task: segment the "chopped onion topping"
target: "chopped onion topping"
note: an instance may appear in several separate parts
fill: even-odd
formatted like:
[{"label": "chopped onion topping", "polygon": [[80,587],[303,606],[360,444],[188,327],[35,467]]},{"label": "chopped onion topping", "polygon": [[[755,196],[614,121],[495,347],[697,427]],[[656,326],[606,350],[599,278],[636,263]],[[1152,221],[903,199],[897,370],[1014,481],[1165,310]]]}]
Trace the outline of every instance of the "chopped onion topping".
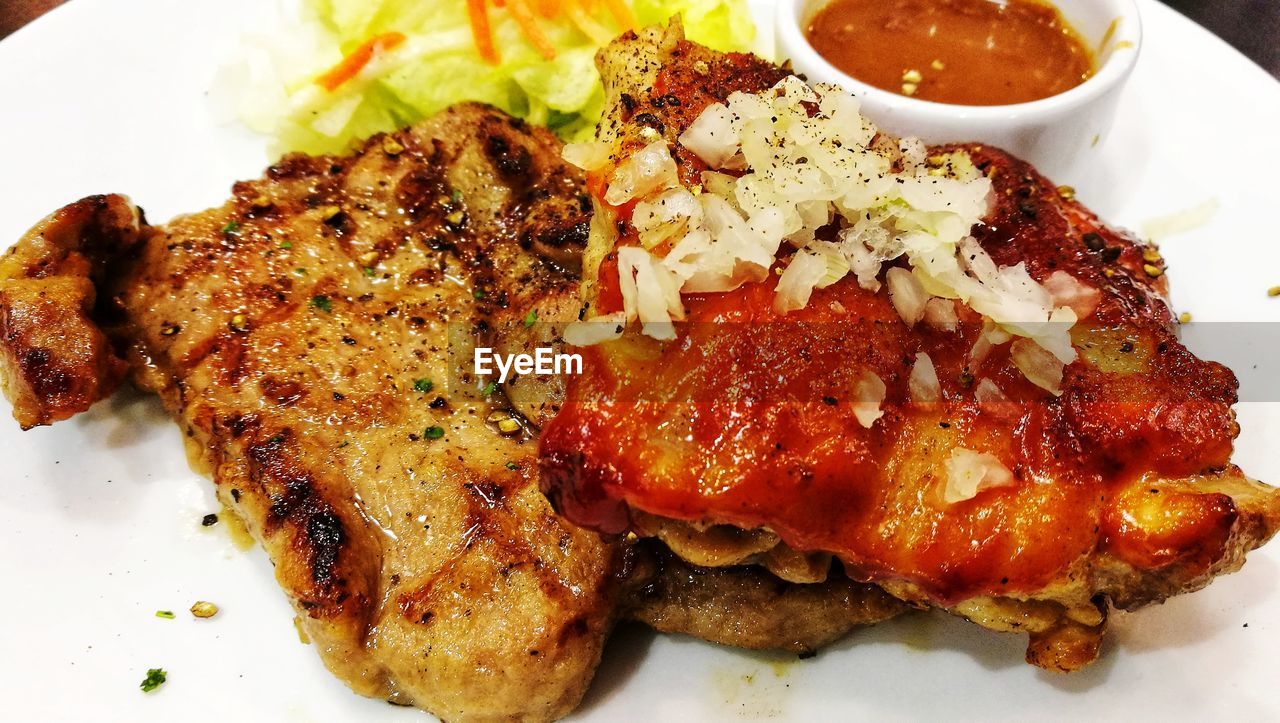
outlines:
[{"label": "chopped onion topping", "polygon": [[924,315],[929,298],[923,287],[910,271],[899,267],[894,267],[887,270],[886,277],[890,299],[895,309],[904,322],[910,327],[914,326]]},{"label": "chopped onion topping", "polygon": [[617,255],[620,278],[620,288],[623,299],[625,317],[628,321],[639,317],[646,334],[658,339],[670,340],[675,338],[673,319],[684,319],[684,313],[677,280],[667,268],[656,261],[650,253],[643,249],[633,246],[619,248]]},{"label": "chopped onion topping", "polygon": [[778,281],[774,303],[774,310],[783,313],[802,308],[807,305],[813,290],[822,279],[827,272],[826,264],[817,254],[806,251],[800,251],[794,255]]},{"label": "chopped onion topping", "polygon": [[989,320],[984,320],[983,330],[971,349],[969,355],[969,367],[972,372],[980,368],[992,349],[996,346],[1004,344],[1010,341],[1011,337],[1009,333],[997,327]]},{"label": "chopped onion topping", "polygon": [[925,307],[924,314],[924,321],[930,326],[941,331],[954,332],[959,328],[959,320],[954,301],[949,299],[934,298],[929,300]]},{"label": "chopped onion topping", "polygon": [[569,163],[588,172],[597,170],[605,166],[610,158],[610,146],[603,142],[594,140],[567,144],[562,151],[562,158]]},{"label": "chopped onion topping", "polygon": [[627,321],[625,312],[617,312],[609,314],[600,315],[586,321],[576,321],[566,326],[563,333],[563,337],[566,343],[575,346],[589,346],[620,338],[624,332]]},{"label": "chopped onion topping", "polygon": [[[980,364],[992,347],[1019,338],[1047,354],[1030,355],[1022,343],[1019,366],[1034,383],[1056,392],[1063,368],[1077,357],[1069,335],[1072,324],[1094,311],[1100,294],[1059,271],[1041,285],[1022,264],[1000,267],[970,234],[990,208],[992,184],[961,150],[927,158],[927,147],[916,138],[895,139],[882,133],[860,113],[858,100],[835,86],[809,84],[790,75],[765,92],[732,94],[723,102],[709,105],[677,139],[681,146],[707,164],[700,189],[681,189],[674,158],[661,136],[614,168],[602,201],[615,207],[637,199],[631,220],[643,245],[619,266],[626,316],[668,339],[674,332],[670,322],[682,319],[681,294],[722,292],[766,280],[777,263],[785,270],[776,281],[774,310],[785,314],[808,306],[814,291],[852,275],[863,289],[879,291],[882,271],[895,309],[909,327],[925,319],[936,329],[958,329],[957,302],[967,305],[1002,335],[984,333],[970,354]],[[599,145],[582,144],[566,149],[566,156],[583,167],[603,168],[609,153]]]},{"label": "chopped onion topping", "polygon": [[1066,272],[1059,270],[1051,274],[1044,282],[1045,289],[1049,292],[1057,306],[1070,307],[1078,319],[1085,319],[1092,315],[1101,301],[1101,290],[1085,285]]},{"label": "chopped onion topping", "polygon": [[684,188],[672,188],[635,205],[631,222],[637,230],[641,243],[646,249],[650,249],[676,236],[682,236],[689,225],[701,223],[702,217],[702,208],[697,197]]},{"label": "chopped onion topping", "polygon": [[978,384],[975,390],[975,398],[980,404],[1001,403],[1006,403],[1011,401],[996,384],[989,379],[983,378]]},{"label": "chopped onion topping", "polygon": [[1008,420],[1017,418],[1021,411],[1018,405],[1014,402],[991,380],[985,378],[980,380],[975,390],[975,398],[984,412],[999,418]]},{"label": "chopped onion topping", "polygon": [[635,198],[646,196],[652,192],[676,186],[678,182],[677,170],[674,160],[671,156],[665,140],[659,139],[648,145],[617,166],[609,180],[609,185],[604,197],[605,202],[614,206],[619,206]]},{"label": "chopped onion topping", "polygon": [[956,447],[945,462],[946,478],[942,496],[943,501],[948,505],[974,498],[982,491],[993,488],[1013,485],[1016,481],[1012,474],[997,458],[990,454],[977,452],[961,447]]},{"label": "chopped onion topping", "polygon": [[1057,396],[1061,394],[1061,384],[1065,364],[1050,351],[1028,339],[1018,339],[1010,346],[1010,355],[1014,364],[1029,381]]},{"label": "chopped onion topping", "polygon": [[853,412],[859,423],[865,428],[871,428],[875,421],[884,415],[881,405],[886,396],[887,388],[882,379],[873,372],[866,370],[855,385],[854,392]]},{"label": "chopped onion topping", "polygon": [[784,313],[805,307],[814,289],[829,286],[845,276],[849,270],[848,262],[831,243],[815,242],[814,244],[796,253],[778,281],[774,305],[776,311]]},{"label": "chopped onion topping", "polygon": [[941,388],[934,364],[927,353],[917,353],[908,381],[909,391],[912,401],[923,403],[931,403],[939,401],[941,397]]},{"label": "chopped onion topping", "polygon": [[707,107],[678,139],[680,143],[691,151],[712,168],[722,168],[738,151],[737,135],[733,125],[733,115],[727,106],[721,103],[713,103]]}]

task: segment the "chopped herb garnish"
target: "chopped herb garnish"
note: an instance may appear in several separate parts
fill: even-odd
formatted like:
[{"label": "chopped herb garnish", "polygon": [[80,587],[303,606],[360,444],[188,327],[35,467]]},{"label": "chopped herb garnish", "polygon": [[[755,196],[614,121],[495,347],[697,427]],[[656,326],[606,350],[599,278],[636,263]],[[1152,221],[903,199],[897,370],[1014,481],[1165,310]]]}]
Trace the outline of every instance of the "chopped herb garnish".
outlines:
[{"label": "chopped herb garnish", "polygon": [[238,222],[233,220],[227,223],[222,229],[222,233],[227,234],[234,234],[239,230],[240,226]]},{"label": "chopped herb garnish", "polygon": [[158,610],[154,613],[156,617],[166,619],[174,619],[175,615],[172,611],[162,610]]},{"label": "chopped herb garnish", "polygon": [[481,392],[482,396],[490,396],[496,391],[498,387],[498,383],[495,381],[490,381],[482,388]]},{"label": "chopped herb garnish", "polygon": [[446,432],[441,426],[432,426],[425,429],[424,434],[424,438],[434,440],[442,438]]},{"label": "chopped herb garnish", "polygon": [[299,267],[294,270],[294,273],[300,276],[305,276],[307,273],[307,269]]},{"label": "chopped herb garnish", "polygon": [[140,686],[143,692],[150,692],[156,689],[166,682],[167,675],[164,669],[154,668],[148,670],[147,674]]},{"label": "chopped herb garnish", "polygon": [[376,270],[372,267],[364,267],[363,271],[367,277],[374,277],[376,274]]},{"label": "chopped herb garnish", "polygon": [[291,249],[293,247],[292,243],[288,241],[285,241],[279,244],[279,248],[285,250]]},{"label": "chopped herb garnish", "polygon": [[434,384],[430,379],[415,379],[413,386],[414,390],[418,392],[425,393],[432,391]]},{"label": "chopped herb garnish", "polygon": [[462,191],[455,189],[451,196],[451,201],[455,203],[461,200],[462,196]]},{"label": "chopped herb garnish", "polygon": [[532,309],[526,316],[523,323],[526,328],[530,327],[536,322],[537,318],[537,309]]},{"label": "chopped herb garnish", "polygon": [[312,297],[310,304],[311,306],[327,313],[332,312],[332,304],[330,299],[324,295],[317,295]]},{"label": "chopped herb garnish", "polygon": [[474,292],[474,298],[478,300],[483,299],[486,293],[481,289],[477,288]]},{"label": "chopped herb garnish", "polygon": [[339,449],[347,447],[350,443],[349,441],[344,441],[339,445]]},{"label": "chopped herb garnish", "polygon": [[507,469],[515,471],[519,469],[519,466],[514,462],[509,461],[505,465]]}]

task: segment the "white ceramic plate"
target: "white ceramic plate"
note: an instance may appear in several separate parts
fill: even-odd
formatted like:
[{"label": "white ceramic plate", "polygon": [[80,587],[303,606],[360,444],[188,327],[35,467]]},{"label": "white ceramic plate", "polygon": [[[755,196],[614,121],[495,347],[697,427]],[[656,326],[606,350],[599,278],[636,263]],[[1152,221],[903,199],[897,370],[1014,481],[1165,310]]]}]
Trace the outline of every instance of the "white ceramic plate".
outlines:
[{"label": "white ceramic plate", "polygon": [[[300,642],[264,554],[233,546],[222,524],[204,530],[199,519],[216,508],[209,483],[187,469],[179,434],[150,399],[123,393],[72,422],[21,434],[13,422],[0,423],[0,688],[9,720],[421,720],[421,713],[357,697],[324,670],[314,652]],[[914,616],[856,633],[811,661],[744,653],[626,628],[612,642],[597,680],[577,718],[602,721],[689,718],[889,719],[1278,718],[1277,651],[1280,647],[1280,543],[1254,554],[1245,569],[1198,593],[1131,615],[1117,615],[1105,654],[1093,667],[1067,678],[1023,665],[1021,636],[994,634],[941,615]],[[259,0],[75,0],[0,43],[0,237],[7,245],[46,213],[87,193],[127,191],[157,220],[222,202],[233,179],[257,176],[267,162],[263,140],[215,123],[203,95],[239,34],[260,24]],[[1217,199],[1219,207],[1208,224],[1166,242],[1178,304],[1201,320],[1272,320],[1280,318],[1280,299],[1268,299],[1264,290],[1280,282],[1280,241],[1274,215],[1280,207],[1280,84],[1211,35],[1156,2],[1142,2],[1147,42],[1101,164],[1079,194],[1112,222],[1140,229],[1147,220]],[[1280,481],[1280,405],[1273,403],[1241,404],[1237,462],[1260,479]],[[196,599],[214,600],[224,611],[212,621],[195,621],[184,611]],[[149,667],[165,667],[170,679],[160,691],[144,696],[138,686]],[[178,611],[175,621],[155,618],[157,608]]]}]

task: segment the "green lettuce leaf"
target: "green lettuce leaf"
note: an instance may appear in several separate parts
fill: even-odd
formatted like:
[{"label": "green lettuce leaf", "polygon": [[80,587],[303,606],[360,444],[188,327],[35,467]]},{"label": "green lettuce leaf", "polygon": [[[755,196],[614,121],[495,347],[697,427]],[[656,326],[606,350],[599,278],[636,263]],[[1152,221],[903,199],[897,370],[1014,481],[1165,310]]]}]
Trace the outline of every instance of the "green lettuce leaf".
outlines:
[{"label": "green lettuce leaf", "polygon": [[[545,60],[527,40],[506,9],[488,8],[492,34],[502,62],[495,67],[482,61],[475,47],[464,0],[304,0],[301,18],[290,18],[278,33],[247,43],[238,68],[224,74],[231,105],[249,127],[272,136],[274,152],[300,151],[313,154],[342,152],[369,135],[394,130],[461,101],[485,102],[537,124],[547,126],[567,140],[590,136],[604,109],[603,88],[593,60],[599,47],[565,18],[539,19],[539,25],[558,51],[555,59]],[[745,0],[633,0],[634,11],[642,25],[661,23],[680,13],[690,39],[720,50],[747,50],[756,33]],[[400,32],[408,38],[366,73],[331,92],[322,90],[313,80],[342,57],[369,39],[388,32]],[[612,33],[622,30],[603,10],[595,18]]]}]

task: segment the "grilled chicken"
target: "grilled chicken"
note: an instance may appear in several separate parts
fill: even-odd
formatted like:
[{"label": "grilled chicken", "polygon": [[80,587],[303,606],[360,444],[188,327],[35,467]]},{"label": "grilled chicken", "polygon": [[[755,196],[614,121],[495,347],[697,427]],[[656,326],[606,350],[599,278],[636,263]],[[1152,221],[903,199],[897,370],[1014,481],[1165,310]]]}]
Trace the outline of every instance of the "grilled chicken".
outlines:
[{"label": "grilled chicken", "polygon": [[[1096,309],[1071,331],[1078,358],[1066,367],[1059,396],[1033,384],[1011,358],[1008,344],[994,348],[980,364],[971,353],[984,329],[981,317],[960,303],[955,324],[907,324],[886,293],[865,288],[851,276],[819,289],[799,311],[775,311],[775,283],[767,280],[719,293],[685,295],[674,341],[660,341],[630,329],[620,338],[585,350],[585,374],[571,380],[563,411],[544,428],[541,443],[542,484],[557,509],[576,522],[606,531],[658,536],[684,558],[702,565],[763,564],[788,579],[822,579],[825,555],[835,555],[851,578],[876,584],[909,604],[941,607],[994,630],[1030,632],[1027,661],[1054,670],[1074,670],[1094,660],[1110,606],[1131,609],[1206,585],[1217,574],[1233,571],[1280,527],[1280,494],[1230,465],[1237,380],[1224,366],[1198,359],[1179,343],[1165,295],[1167,281],[1157,252],[1103,223],[1026,164],[996,149],[971,144],[929,150],[934,158],[964,157],[994,185],[993,202],[972,235],[1000,267],[1022,264],[1037,282],[1060,270],[1096,294]],[[719,54],[685,41],[675,26],[622,37],[604,51],[600,63],[611,105],[598,137],[613,153],[590,180],[598,212],[617,221],[598,225],[585,258],[584,301],[602,314],[619,310],[618,248],[639,243],[627,220],[632,205],[612,206],[604,198],[613,171],[640,149],[665,138],[683,186],[695,186],[707,166],[678,140],[704,108],[736,91],[756,93],[770,88],[789,73],[750,56]],[[960,447],[1004,470],[998,484],[952,500],[945,496],[949,464]],[[910,375],[920,352],[931,357],[941,388],[940,402],[913,402]],[[867,423],[865,398],[855,392],[869,369],[886,387],[879,418]],[[901,148],[883,134],[871,142]]]},{"label": "grilled chicken", "polygon": [[[569,712],[587,687],[610,624],[622,613],[667,629],[739,645],[810,650],[859,625],[875,622],[903,609],[873,587],[841,583],[807,586],[802,598],[823,600],[824,616],[795,617],[791,587],[756,570],[714,571],[698,584],[685,564],[657,565],[658,552],[634,552],[556,517],[535,485],[534,428],[558,410],[564,382],[557,378],[518,377],[499,391],[471,375],[472,347],[481,344],[512,350],[560,342],[555,324],[526,324],[525,319],[573,319],[578,312],[577,275],[589,208],[581,173],[559,161],[560,144],[550,135],[487,107],[463,104],[402,132],[373,138],[351,156],[283,158],[259,180],[235,184],[233,200],[218,208],[151,227],[123,196],[93,196],[45,218],[0,260],[0,374],[23,428],[64,420],[111,393],[123,378],[157,393],[187,436],[193,461],[212,475],[220,499],[243,520],[268,553],[305,630],[329,668],[358,693],[418,705],[446,719],[551,719]],[[497,425],[509,418],[519,425],[509,434]]]}]

